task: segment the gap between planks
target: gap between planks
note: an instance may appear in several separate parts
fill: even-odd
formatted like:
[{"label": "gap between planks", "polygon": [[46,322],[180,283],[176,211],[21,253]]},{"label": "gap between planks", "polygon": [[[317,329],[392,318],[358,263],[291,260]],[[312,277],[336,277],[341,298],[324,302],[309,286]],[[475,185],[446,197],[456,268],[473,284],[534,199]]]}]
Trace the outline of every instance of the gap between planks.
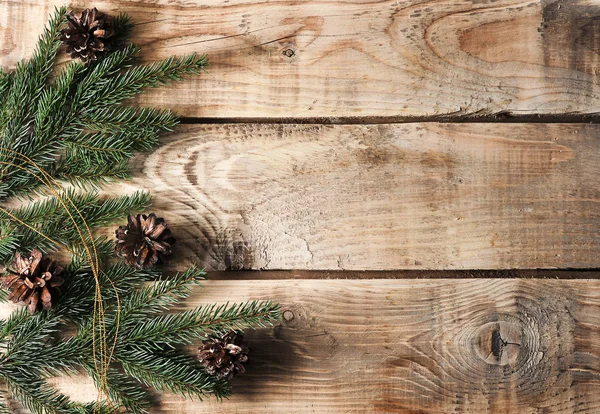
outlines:
[{"label": "gap between planks", "polygon": [[600,269],[575,270],[550,270],[541,269],[537,270],[410,270],[388,271],[321,271],[317,270],[249,271],[218,271],[208,272],[208,280],[246,281],[251,280],[281,280],[298,279],[307,280],[322,279],[326,280],[345,279],[351,280],[374,279],[455,279],[482,278],[505,279],[560,279],[564,280],[579,279],[600,279]]},{"label": "gap between planks", "polygon": [[390,117],[363,116],[357,117],[308,117],[298,118],[290,117],[282,118],[252,117],[242,118],[220,117],[185,117],[180,119],[181,125],[232,124],[279,124],[290,125],[295,124],[352,125],[385,124],[428,123],[487,123],[510,124],[595,124],[600,123],[600,114],[567,114],[545,115],[516,115],[506,112],[494,113],[496,114],[482,115],[454,116]]}]

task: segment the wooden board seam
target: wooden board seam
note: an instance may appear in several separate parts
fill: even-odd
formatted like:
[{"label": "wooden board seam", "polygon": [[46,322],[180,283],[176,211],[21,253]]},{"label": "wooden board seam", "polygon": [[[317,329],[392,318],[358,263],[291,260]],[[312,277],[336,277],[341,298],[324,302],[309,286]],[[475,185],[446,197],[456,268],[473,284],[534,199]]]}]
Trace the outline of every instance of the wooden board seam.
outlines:
[{"label": "wooden board seam", "polygon": [[192,125],[197,124],[245,124],[249,123],[258,124],[315,124],[338,125],[385,124],[428,123],[462,123],[537,124],[581,124],[600,123],[600,113],[588,114],[565,114],[543,115],[521,115],[505,112],[498,112],[493,114],[481,115],[472,115],[455,117],[451,116],[399,117],[378,117],[370,116],[348,117],[275,117],[271,118],[263,117],[180,117],[180,123]]}]

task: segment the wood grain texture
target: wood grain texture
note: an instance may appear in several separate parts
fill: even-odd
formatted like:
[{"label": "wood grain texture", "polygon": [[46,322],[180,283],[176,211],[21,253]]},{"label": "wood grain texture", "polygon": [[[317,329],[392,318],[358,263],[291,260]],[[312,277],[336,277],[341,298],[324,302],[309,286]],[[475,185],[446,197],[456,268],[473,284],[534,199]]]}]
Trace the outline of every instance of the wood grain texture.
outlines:
[{"label": "wood grain texture", "polygon": [[[600,281],[512,280],[465,280],[300,280],[236,282],[210,280],[189,306],[207,303],[272,298],[283,305],[283,318],[273,329],[248,334],[253,351],[251,363],[246,374],[234,379],[234,396],[224,404],[208,400],[200,403],[165,394],[154,412],[187,413],[436,413],[597,413],[600,409]],[[57,381],[63,390],[81,399],[93,399],[82,378]]]},{"label": "wood grain texture", "polygon": [[163,145],[151,155],[138,157],[133,181],[112,188],[112,193],[129,193],[142,187],[153,192],[156,210],[167,219],[180,243],[172,263],[203,262],[210,270],[239,269],[311,269],[332,270],[571,268],[600,268],[600,157],[597,125],[489,124],[420,124],[349,126],[243,124],[187,126],[163,141]]},{"label": "wood grain texture", "polygon": [[[600,4],[589,0],[487,0],[469,1],[447,0],[355,0],[311,1],[201,0],[107,0],[93,3],[106,12],[130,12],[138,26],[133,39],[144,47],[143,59],[154,59],[196,51],[208,54],[211,65],[208,75],[170,88],[149,92],[138,102],[175,109],[184,116],[218,118],[415,117],[481,115],[500,113],[529,114],[596,113],[600,104],[597,70],[599,66]],[[0,65],[10,67],[32,53],[34,42],[52,6],[70,3],[77,10],[90,5],[84,0],[0,0]]]}]

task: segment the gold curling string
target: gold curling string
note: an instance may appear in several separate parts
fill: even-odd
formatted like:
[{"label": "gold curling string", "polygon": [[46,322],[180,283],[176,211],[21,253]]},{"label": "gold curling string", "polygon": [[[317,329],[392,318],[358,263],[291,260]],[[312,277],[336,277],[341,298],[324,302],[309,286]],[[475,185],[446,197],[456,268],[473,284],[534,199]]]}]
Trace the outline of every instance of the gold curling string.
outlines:
[{"label": "gold curling string", "polygon": [[[102,297],[99,264],[97,250],[94,238],[90,228],[82,214],[73,201],[68,197],[59,183],[36,163],[26,156],[11,149],[0,147],[0,151],[11,153],[16,158],[27,163],[35,168],[42,174],[43,178],[28,169],[10,162],[0,161],[0,165],[11,166],[29,173],[45,185],[64,208],[75,226],[89,260],[96,286],[92,324],[92,348],[95,368],[98,375],[99,389],[98,401],[102,399],[103,394],[108,394],[108,372],[117,344],[120,325],[120,298],[115,284],[104,274],[115,292],[117,315],[115,329],[115,337],[109,353],[108,350],[106,324],[106,315]],[[31,230],[56,245],[65,245],[52,239],[30,225],[19,219],[7,210],[0,207],[1,211],[15,221]],[[91,247],[87,244],[85,237],[75,218],[67,206],[66,199],[80,218],[90,239]],[[96,356],[97,351],[96,344],[96,326],[97,320],[99,324],[98,329],[100,337],[100,367]],[[64,199],[60,194],[57,188],[64,194]]]},{"label": "gold curling string", "polygon": [[[78,232],[90,261],[90,265],[96,281],[96,297],[94,303],[94,312],[92,322],[92,343],[95,367],[101,377],[101,370],[98,366],[96,358],[96,342],[95,338],[96,326],[96,321],[98,313],[103,311],[102,294],[98,288],[100,283],[99,278],[99,269],[97,255],[92,256],[88,246],[78,225],[68,208],[59,194],[52,186],[54,180],[50,177],[34,162],[25,156],[21,154],[16,153],[18,158],[31,164],[44,174],[45,179],[43,179],[29,170],[13,163],[5,162],[0,162],[0,164],[9,165],[30,173],[45,185],[54,195],[63,206],[73,222]],[[104,331],[100,325],[101,345],[101,365],[104,366],[103,360],[105,356],[106,342],[102,337],[106,335],[105,329]],[[68,200],[78,212],[84,222],[83,217],[74,204],[67,196]],[[3,150],[15,153],[14,151],[0,148],[0,151]],[[34,230],[39,234],[45,237],[40,231]],[[90,233],[90,240],[94,243],[93,238]],[[95,243],[93,246],[95,252]],[[11,214],[5,210],[6,213]]]},{"label": "gold curling string", "polygon": [[[101,392],[104,392],[106,388],[107,374],[108,368],[116,347],[117,334],[109,356],[107,352],[105,314],[100,286],[98,257],[94,240],[90,229],[83,216],[71,199],[67,195],[65,197],[77,212],[85,226],[91,241],[94,254],[92,255],[81,230],[59,193],[51,186],[53,184],[62,189],[56,180],[48,174],[30,159],[11,150],[7,150],[16,154],[21,160],[25,160],[36,167],[44,176],[47,180],[41,179],[38,175],[31,173],[40,181],[45,184],[63,206],[73,222],[77,230],[88,255],[96,281],[96,291],[97,299],[94,304],[94,317],[92,321],[93,327],[93,353],[96,354],[95,348],[96,342],[95,337],[96,327],[96,318],[100,323],[99,325],[100,341],[101,368],[99,368],[96,359],[94,359],[95,367],[99,374],[99,381],[101,384]],[[117,303],[117,312],[119,312],[120,306],[120,299],[115,285],[108,277],[107,279],[115,291]],[[4,163],[0,162],[0,164],[6,164],[14,166],[23,170],[29,171],[22,167],[11,163]],[[117,313],[117,332],[118,334],[119,317],[119,313]],[[38,234],[44,235],[38,231]]]},{"label": "gold curling string", "polygon": [[[99,377],[99,383],[100,393],[98,399],[102,399],[102,394],[107,391],[107,379],[109,366],[115,351],[118,338],[118,334],[120,322],[120,299],[116,287],[112,281],[107,277],[115,292],[117,304],[117,316],[115,338],[110,353],[107,352],[107,339],[105,319],[105,313],[100,286],[99,273],[99,266],[96,248],[92,233],[83,216],[71,199],[67,195],[65,197],[77,212],[85,225],[92,244],[94,254],[92,255],[81,230],[59,193],[51,186],[53,184],[62,189],[56,180],[48,174],[30,159],[11,150],[7,150],[19,155],[18,157],[25,160],[33,165],[45,176],[46,180],[30,172],[34,176],[44,184],[45,184],[63,206],[73,222],[81,239],[90,260],[90,264],[96,280],[96,299],[94,303],[94,313],[92,321],[92,343],[95,367]],[[96,353],[96,320],[100,321],[98,329],[100,336],[100,368],[95,357]],[[11,165],[25,171],[30,171],[20,166],[12,163],[0,162],[0,164]],[[40,235],[45,236],[40,232],[28,225]]]}]

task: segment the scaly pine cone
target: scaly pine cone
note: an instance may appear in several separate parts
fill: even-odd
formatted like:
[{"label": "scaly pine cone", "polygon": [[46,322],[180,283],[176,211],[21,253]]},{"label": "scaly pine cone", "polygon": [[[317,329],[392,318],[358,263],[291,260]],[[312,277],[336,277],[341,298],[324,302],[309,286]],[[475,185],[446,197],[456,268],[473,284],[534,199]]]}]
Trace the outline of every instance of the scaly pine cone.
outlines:
[{"label": "scaly pine cone", "polygon": [[136,216],[128,216],[128,224],[125,226],[120,226],[116,231],[116,249],[118,256],[124,258],[126,263],[139,269],[145,269],[164,262],[164,257],[171,255],[172,251],[171,247],[175,243],[175,239],[171,234],[164,219],[158,217],[153,213],[147,216],[140,214]]},{"label": "scaly pine cone", "polygon": [[34,249],[29,258],[21,256],[21,254],[17,252],[12,263],[12,268],[7,275],[0,277],[0,283],[11,291],[8,297],[8,299],[16,303],[23,302],[28,305],[28,311],[33,314],[40,309],[52,309],[52,301],[61,293],[58,287],[63,284],[64,280],[60,275],[64,269],[57,265],[55,261],[43,255],[41,251]]},{"label": "scaly pine cone", "polygon": [[112,17],[100,12],[95,8],[91,9],[85,9],[78,19],[72,12],[67,15],[68,22],[68,26],[61,31],[60,39],[66,46],[66,52],[73,58],[79,58],[83,61],[91,60],[95,60],[102,54],[107,51],[111,50],[111,41],[114,34],[113,21]]},{"label": "scaly pine cone", "polygon": [[198,360],[208,373],[215,376],[219,379],[225,379],[230,380],[239,373],[245,372],[244,364],[248,363],[248,354],[250,350],[243,341],[243,334],[233,331],[221,337],[209,337],[198,350]]}]

